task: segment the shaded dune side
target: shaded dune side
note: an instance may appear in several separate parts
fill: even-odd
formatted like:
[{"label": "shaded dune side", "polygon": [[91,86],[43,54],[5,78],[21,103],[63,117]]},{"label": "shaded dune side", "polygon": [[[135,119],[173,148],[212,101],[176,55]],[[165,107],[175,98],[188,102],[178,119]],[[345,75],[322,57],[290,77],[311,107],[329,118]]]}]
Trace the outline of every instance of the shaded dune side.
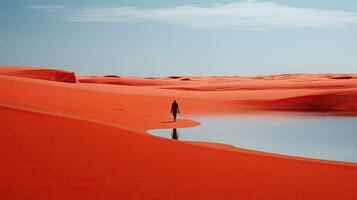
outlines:
[{"label": "shaded dune side", "polygon": [[[357,178],[357,171],[355,166],[290,159],[271,156],[264,156],[252,154],[246,151],[227,151],[192,145],[141,134],[134,134],[127,130],[81,120],[71,119],[5,107],[0,107],[0,120],[5,123],[1,128],[0,136],[3,150],[2,160],[7,165],[0,165],[0,170],[7,173],[0,174],[2,182],[0,189],[3,199],[14,199],[20,196],[24,199],[54,199],[234,199],[349,199],[357,196],[357,186],[354,182]],[[18,126],[18,121],[22,121],[22,126]]]},{"label": "shaded dune side", "polygon": [[357,90],[353,90],[349,92],[340,93],[324,94],[313,95],[301,96],[271,100],[252,100],[232,101],[229,103],[254,107],[256,109],[276,110],[289,111],[302,111],[325,112],[357,112]]},{"label": "shaded dune side", "polygon": [[26,68],[22,67],[16,68],[18,67],[6,68],[1,68],[0,66],[0,74],[5,75],[21,77],[38,79],[45,80],[62,82],[71,83],[77,83],[77,79],[75,74],[76,73],[67,71],[51,69],[46,69]]}]

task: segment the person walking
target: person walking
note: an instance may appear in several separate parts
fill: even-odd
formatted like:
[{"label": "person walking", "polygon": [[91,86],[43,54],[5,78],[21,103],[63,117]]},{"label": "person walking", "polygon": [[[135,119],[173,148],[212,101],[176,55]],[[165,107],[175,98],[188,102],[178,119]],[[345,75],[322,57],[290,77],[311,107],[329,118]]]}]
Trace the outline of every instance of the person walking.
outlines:
[{"label": "person walking", "polygon": [[177,114],[180,114],[179,106],[177,102],[175,101],[177,100],[174,100],[171,106],[171,114],[172,114],[174,118],[174,123],[176,120]]}]

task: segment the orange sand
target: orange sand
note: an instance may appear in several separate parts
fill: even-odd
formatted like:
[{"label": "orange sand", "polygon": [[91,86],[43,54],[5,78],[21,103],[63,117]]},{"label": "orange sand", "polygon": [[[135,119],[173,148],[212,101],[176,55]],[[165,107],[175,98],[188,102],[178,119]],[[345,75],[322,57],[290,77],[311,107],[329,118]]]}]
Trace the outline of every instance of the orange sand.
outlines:
[{"label": "orange sand", "polygon": [[[307,75],[303,74],[251,77],[184,77],[146,78],[109,76],[105,77],[77,77],[71,72],[39,68],[11,67],[0,67],[0,199],[192,199],[357,199],[357,164],[299,158],[241,149],[227,145],[195,142],[177,142],[149,135],[144,131],[154,128],[185,127],[199,124],[188,119],[190,115],[213,115],[243,112],[259,112],[268,110],[291,111],[322,111],[337,115],[346,115],[357,116],[357,75],[335,74]],[[172,123],[169,109],[173,97],[179,102],[184,115],[177,123]]]}]

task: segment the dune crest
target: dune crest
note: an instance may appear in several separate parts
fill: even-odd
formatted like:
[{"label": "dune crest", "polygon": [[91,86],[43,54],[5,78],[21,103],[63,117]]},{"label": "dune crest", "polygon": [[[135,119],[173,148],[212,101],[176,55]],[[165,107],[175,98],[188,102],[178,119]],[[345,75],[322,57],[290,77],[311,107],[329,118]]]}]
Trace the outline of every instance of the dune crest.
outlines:
[{"label": "dune crest", "polygon": [[16,76],[20,77],[29,78],[39,79],[53,81],[63,82],[72,83],[77,83],[77,79],[75,73],[73,72],[65,71],[63,70],[49,69],[33,68],[27,67],[9,67],[5,68],[0,68],[0,74],[3,75]]}]

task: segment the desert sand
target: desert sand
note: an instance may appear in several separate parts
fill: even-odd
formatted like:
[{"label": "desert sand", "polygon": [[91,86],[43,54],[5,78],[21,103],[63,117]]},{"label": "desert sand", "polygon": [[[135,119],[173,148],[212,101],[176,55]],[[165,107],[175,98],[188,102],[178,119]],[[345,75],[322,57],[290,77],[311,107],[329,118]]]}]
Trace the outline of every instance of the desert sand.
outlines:
[{"label": "desert sand", "polygon": [[[150,199],[357,199],[357,164],[295,157],[253,151],[223,144],[169,140],[147,134],[148,129],[198,126],[198,122],[190,120],[191,115],[216,115],[247,112],[270,112],[279,111],[324,112],[332,115],[357,116],[357,74],[293,74],[247,77],[235,76],[193,77],[189,76],[155,77],[125,77],[112,75],[104,76],[79,76],[72,72],[45,68],[1,66],[0,74],[0,199]],[[171,122],[170,107],[173,98],[178,101],[183,114],[176,123]]]}]

